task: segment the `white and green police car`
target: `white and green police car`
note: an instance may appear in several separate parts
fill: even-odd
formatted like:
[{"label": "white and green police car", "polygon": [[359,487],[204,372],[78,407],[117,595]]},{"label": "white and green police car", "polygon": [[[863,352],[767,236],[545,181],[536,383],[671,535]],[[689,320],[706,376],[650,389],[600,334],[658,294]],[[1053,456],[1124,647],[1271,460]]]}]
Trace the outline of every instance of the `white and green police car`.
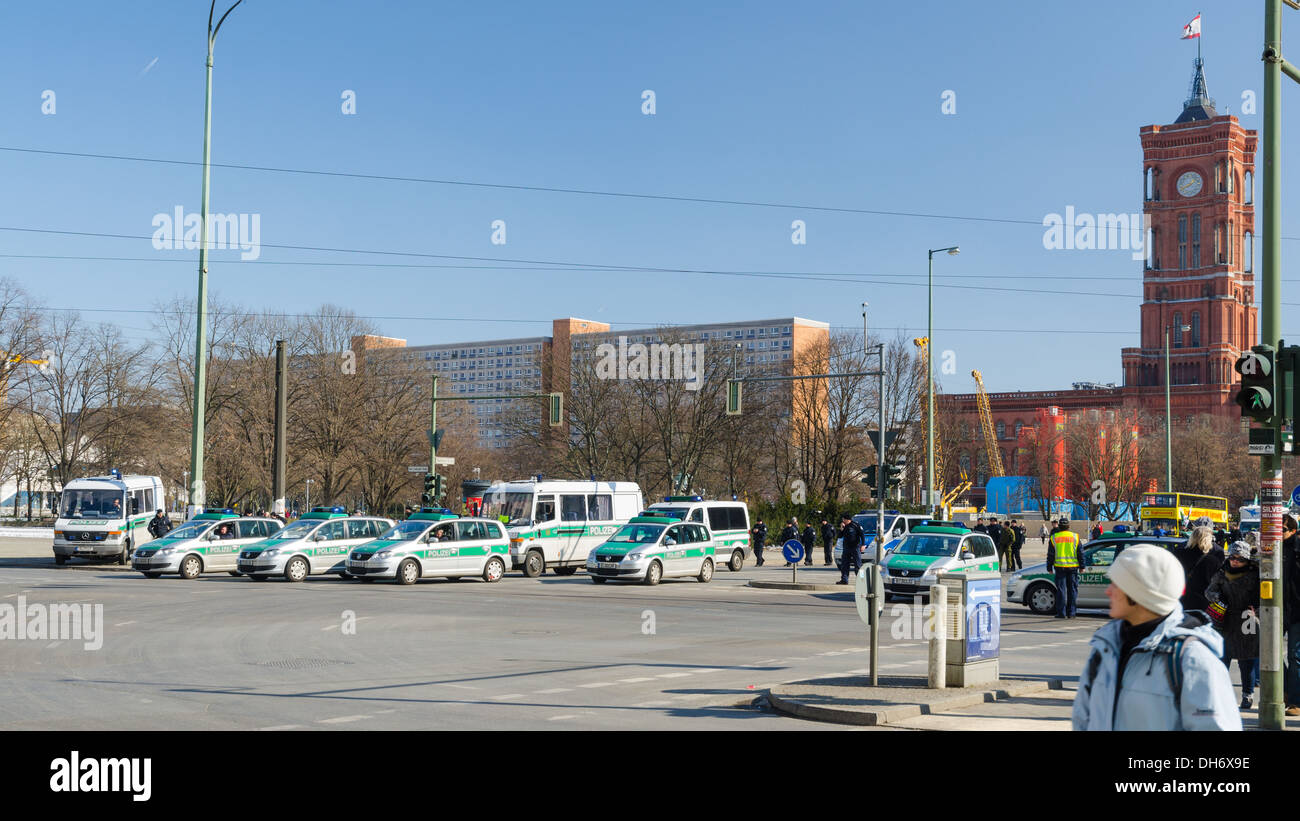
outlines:
[{"label": "white and green police car", "polygon": [[738,501],[706,500],[701,495],[664,497],[663,501],[651,505],[640,514],[644,516],[666,516],[684,521],[707,523],[715,545],[715,558],[732,571],[737,572],[743,568],[745,554],[750,544],[750,523],[746,503]]},{"label": "white and green police car", "polygon": [[647,585],[656,585],[662,578],[679,577],[694,577],[701,582],[710,582],[714,571],[715,549],[712,537],[706,525],[698,523],[681,522],[675,517],[639,516],[633,518],[606,541],[591,551],[587,559],[586,570],[593,583],[603,583],[610,579],[641,582]]},{"label": "white and green police car", "polygon": [[202,513],[135,551],[131,566],[148,578],[157,578],[165,574],[177,574],[186,579],[194,579],[204,572],[226,572],[239,576],[236,567],[238,554],[243,548],[267,538],[283,526],[277,519],[240,516],[228,509]]},{"label": "white and green police car", "polygon": [[394,522],[384,518],[360,516],[348,516],[342,507],[317,507],[264,540],[251,544],[239,553],[236,570],[257,582],[273,576],[281,576],[291,582],[301,582],[309,575],[346,574],[345,561],[352,548],[364,542],[374,540],[392,527]]},{"label": "white and green police car", "polygon": [[498,521],[481,518],[460,518],[447,509],[424,509],[390,528],[377,539],[357,546],[349,555],[346,564],[346,575],[368,582],[378,578],[394,579],[407,586],[422,578],[443,578],[456,579],[466,576],[477,576],[488,582],[498,582],[504,574],[509,560],[509,539],[503,524]]},{"label": "white and green police car", "polygon": [[[1114,563],[1115,557],[1127,547],[1138,544],[1162,546],[1171,549],[1185,544],[1186,539],[1181,537],[1153,537],[1130,533],[1111,532],[1103,533],[1101,537],[1082,546],[1081,551],[1082,563],[1080,572],[1077,606],[1081,608],[1109,608],[1109,600],[1105,592],[1110,583],[1108,569]],[[1006,594],[1008,602],[1025,605],[1037,615],[1054,615],[1057,609],[1057,591],[1054,572],[1048,571],[1045,562],[1027,567],[1012,574],[1007,581]]]},{"label": "white and green police car", "polygon": [[882,562],[881,566],[886,598],[896,595],[928,597],[929,587],[937,583],[938,574],[978,571],[999,571],[999,559],[992,539],[984,534],[957,527],[922,525],[913,528],[909,534],[898,543]]}]

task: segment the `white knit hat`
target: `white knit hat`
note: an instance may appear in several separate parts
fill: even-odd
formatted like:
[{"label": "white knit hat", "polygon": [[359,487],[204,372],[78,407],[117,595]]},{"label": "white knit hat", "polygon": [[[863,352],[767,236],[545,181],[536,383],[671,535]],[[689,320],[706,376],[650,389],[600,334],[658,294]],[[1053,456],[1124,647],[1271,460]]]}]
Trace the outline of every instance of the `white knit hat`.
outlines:
[{"label": "white knit hat", "polygon": [[1166,615],[1174,610],[1185,587],[1185,578],[1181,564],[1166,548],[1153,545],[1134,545],[1122,551],[1109,569],[1108,575],[1118,588],[1139,605],[1158,615]]}]

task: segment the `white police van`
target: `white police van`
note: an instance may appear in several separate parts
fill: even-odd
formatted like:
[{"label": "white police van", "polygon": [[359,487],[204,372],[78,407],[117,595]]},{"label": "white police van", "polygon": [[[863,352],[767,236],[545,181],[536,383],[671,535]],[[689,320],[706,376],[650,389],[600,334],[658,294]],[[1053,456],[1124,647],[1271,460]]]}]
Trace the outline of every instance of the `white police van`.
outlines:
[{"label": "white police van", "polygon": [[642,509],[643,499],[639,485],[627,482],[567,481],[534,479],[493,484],[483,495],[482,516],[502,521],[509,532],[511,568],[520,568],[527,577],[538,577],[550,566],[558,576],[571,575],[584,566],[591,549],[602,543]]},{"label": "white police van", "polygon": [[333,574],[346,575],[345,561],[352,548],[362,543],[376,539],[393,526],[394,522],[383,518],[363,516],[347,516],[344,508],[337,507],[317,507],[297,520],[286,525],[269,538],[253,543],[240,552],[236,567],[240,573],[258,582],[275,575],[292,582],[302,582],[308,575]]},{"label": "white police van", "polygon": [[[916,527],[930,520],[931,516],[924,514],[902,514],[895,510],[886,510],[885,515],[885,539],[884,548],[886,553],[895,548]],[[864,542],[859,551],[860,559],[864,562],[875,561],[878,511],[863,511],[852,518],[864,531]],[[840,565],[843,543],[842,537],[837,539],[833,551],[833,558],[836,565]]]},{"label": "white police van", "polygon": [[715,558],[735,573],[743,568],[745,553],[750,544],[750,523],[747,506],[739,501],[706,500],[700,495],[687,496],[669,496],[643,510],[641,516],[664,516],[708,525],[715,548]]},{"label": "white police van", "polygon": [[390,528],[377,539],[362,544],[353,549],[346,562],[346,575],[367,582],[379,578],[394,579],[401,584],[410,585],[422,578],[441,577],[455,580],[465,576],[477,576],[488,582],[498,582],[504,574],[509,557],[509,540],[504,525],[498,521],[479,518],[461,518],[447,509],[426,508]]},{"label": "white police van", "polygon": [[123,475],[115,469],[109,475],[76,479],[68,482],[60,494],[58,515],[54,527],[53,551],[55,563],[61,565],[73,557],[92,559],[115,558],[118,564],[127,564],[135,548],[154,539],[147,529],[148,521],[157,509],[166,509],[162,480],[159,476]]},{"label": "white police van", "polygon": [[236,568],[238,554],[245,546],[264,540],[282,528],[282,522],[268,517],[241,517],[229,509],[205,511],[136,551],[132,560],[133,568],[152,580],[166,574],[177,574],[186,579],[193,579],[205,572],[225,572],[238,576]]},{"label": "white police van", "polygon": [[591,551],[586,562],[586,569],[593,583],[601,584],[610,579],[640,582],[647,585],[657,585],[662,578],[689,576],[707,584],[712,578],[715,564],[715,554],[713,540],[707,526],[701,523],[683,522],[675,517],[657,516],[639,516],[633,518],[607,540]]}]

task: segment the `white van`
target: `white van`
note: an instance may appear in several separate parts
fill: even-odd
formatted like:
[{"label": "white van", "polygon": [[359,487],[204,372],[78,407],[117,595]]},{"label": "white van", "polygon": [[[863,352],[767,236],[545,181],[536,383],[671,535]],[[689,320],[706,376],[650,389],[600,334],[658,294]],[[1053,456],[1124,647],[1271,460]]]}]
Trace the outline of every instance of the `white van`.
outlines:
[{"label": "white van", "polygon": [[637,483],[551,480],[523,480],[494,483],[483,495],[482,517],[496,519],[506,524],[510,539],[510,560],[513,569],[521,568],[527,577],[538,577],[550,566],[558,576],[571,575],[584,566],[591,550],[616,532],[642,509],[643,496]]},{"label": "white van", "polygon": [[153,539],[146,526],[157,509],[166,509],[162,480],[157,476],[131,475],[123,476],[115,470],[108,476],[83,478],[69,481],[60,493],[59,508],[54,528],[53,550],[55,563],[61,565],[72,557],[103,559],[112,557],[119,565],[128,563],[134,550]]},{"label": "white van", "polygon": [[711,533],[717,560],[734,572],[740,571],[743,567],[745,554],[750,544],[750,523],[746,504],[739,501],[706,500],[700,495],[688,496],[669,496],[651,505],[642,512],[641,516],[665,516],[681,520],[707,524]]}]

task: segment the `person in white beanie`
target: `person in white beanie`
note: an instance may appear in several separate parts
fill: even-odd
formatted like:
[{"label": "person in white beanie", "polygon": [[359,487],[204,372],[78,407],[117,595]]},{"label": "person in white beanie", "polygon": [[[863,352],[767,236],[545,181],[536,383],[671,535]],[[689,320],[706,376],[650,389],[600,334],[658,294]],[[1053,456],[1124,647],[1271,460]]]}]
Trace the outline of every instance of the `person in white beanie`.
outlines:
[{"label": "person in white beanie", "polygon": [[1224,641],[1203,612],[1185,612],[1178,600],[1185,586],[1181,563],[1163,546],[1135,545],[1121,551],[1109,569],[1110,622],[1096,632],[1091,641],[1091,654],[1080,677],[1071,720],[1074,730],[1242,730],[1242,724],[1229,674],[1221,660]]}]

